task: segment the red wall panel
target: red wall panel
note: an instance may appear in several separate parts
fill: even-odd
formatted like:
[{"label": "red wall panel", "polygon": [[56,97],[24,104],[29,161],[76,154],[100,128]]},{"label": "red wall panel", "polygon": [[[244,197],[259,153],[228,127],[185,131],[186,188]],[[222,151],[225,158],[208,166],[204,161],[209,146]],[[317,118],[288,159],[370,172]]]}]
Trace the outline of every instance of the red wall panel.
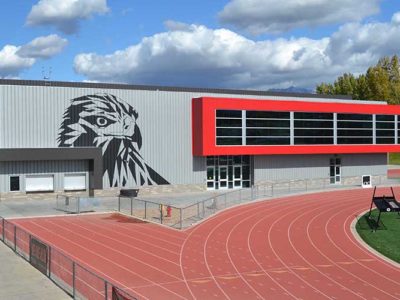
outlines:
[{"label": "red wall panel", "polygon": [[302,145],[280,146],[266,146],[262,145],[250,146],[217,146],[215,141],[216,137],[215,110],[220,109],[243,110],[285,111],[322,112],[343,113],[386,114],[392,115],[396,114],[400,115],[400,105],[362,104],[327,102],[315,102],[280,100],[268,100],[225,98],[203,97],[201,98],[196,98],[192,100],[192,129],[193,155],[197,156],[220,155],[262,155],[285,154],[317,154],[362,153],[371,153],[400,152],[400,145]]}]

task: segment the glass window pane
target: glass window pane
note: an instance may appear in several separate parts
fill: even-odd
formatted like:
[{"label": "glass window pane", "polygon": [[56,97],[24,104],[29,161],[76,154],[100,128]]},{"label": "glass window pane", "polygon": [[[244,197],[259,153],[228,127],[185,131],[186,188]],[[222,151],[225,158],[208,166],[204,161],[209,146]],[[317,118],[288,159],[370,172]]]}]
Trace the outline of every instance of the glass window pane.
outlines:
[{"label": "glass window pane", "polygon": [[246,114],[246,118],[266,118],[289,119],[290,117],[290,112],[279,112],[261,111],[247,111]]},{"label": "glass window pane", "polygon": [[228,179],[227,178],[227,168],[223,167],[221,168],[220,169],[220,180]]},{"label": "glass window pane", "polygon": [[230,128],[217,128],[217,135],[218,137],[225,136],[232,136],[241,137],[242,135],[242,130],[240,127],[239,129],[235,128],[236,129]]},{"label": "glass window pane", "polygon": [[359,128],[372,129],[373,127],[373,123],[371,122],[365,122],[361,121],[357,122],[345,121],[338,121],[337,123],[337,127],[340,128]]},{"label": "glass window pane", "polygon": [[236,164],[241,164],[241,156],[234,156],[233,159],[233,163]]},{"label": "glass window pane", "polygon": [[242,145],[242,138],[217,138],[217,145]]},{"label": "glass window pane", "polygon": [[341,165],[341,159],[340,158],[336,158],[336,161],[335,161],[337,165]]},{"label": "glass window pane", "polygon": [[290,136],[290,129],[247,129],[246,131],[246,135],[250,137],[251,136]]},{"label": "glass window pane", "polygon": [[250,163],[250,156],[242,156],[242,164],[245,165],[249,165]]},{"label": "glass window pane", "polygon": [[270,137],[272,138],[247,138],[246,140],[246,144],[249,145],[289,145],[290,143],[290,138],[274,138]]},{"label": "glass window pane", "polygon": [[340,175],[340,166],[336,166],[336,175]]},{"label": "glass window pane", "polygon": [[394,129],[394,127],[395,127],[393,122],[389,123],[388,121],[387,123],[381,122],[376,122],[376,128],[379,129]]},{"label": "glass window pane", "polygon": [[236,178],[240,178],[241,176],[241,167],[235,167],[234,170],[234,177]]},{"label": "glass window pane", "polygon": [[216,121],[217,127],[242,127],[242,120],[240,119],[217,119]]},{"label": "glass window pane", "polygon": [[219,156],[219,165],[227,165],[228,161],[228,157],[226,156]]},{"label": "glass window pane", "polygon": [[216,113],[217,119],[218,117],[233,118],[241,118],[242,116],[242,111],[240,110],[217,110]]},{"label": "glass window pane", "polygon": [[330,184],[334,184],[335,182],[335,177],[331,177],[330,180]]},{"label": "glass window pane", "polygon": [[335,134],[334,133],[333,129],[295,129],[294,132],[295,137],[298,136],[323,136],[321,137],[327,136],[331,137]]},{"label": "glass window pane", "polygon": [[207,162],[207,166],[213,166],[214,164],[214,156],[208,156],[206,160]]},{"label": "glass window pane", "polygon": [[10,191],[19,191],[20,189],[20,180],[19,176],[11,176],[10,179]]},{"label": "glass window pane", "polygon": [[207,180],[213,180],[214,178],[214,168],[212,167],[208,167],[207,170]]},{"label": "glass window pane", "polygon": [[234,167],[230,166],[229,167],[228,176],[228,180],[231,181],[233,180],[233,173],[232,168]]},{"label": "glass window pane", "polygon": [[213,188],[214,187],[214,183],[212,180],[211,182],[207,182],[207,187],[209,188]]},{"label": "glass window pane", "polygon": [[333,121],[311,121],[299,120],[295,120],[294,123],[294,127],[297,128],[333,128]]},{"label": "glass window pane", "polygon": [[372,137],[373,135],[373,131],[371,130],[350,129],[349,129],[341,129],[337,131],[338,136],[363,136]]},{"label": "glass window pane", "polygon": [[376,138],[376,144],[394,144],[394,138]]},{"label": "glass window pane", "polygon": [[242,187],[247,188],[251,187],[250,186],[250,181],[242,181]]},{"label": "glass window pane", "polygon": [[338,137],[337,141],[339,145],[340,144],[372,144],[372,138],[359,138],[355,137],[347,138]]},{"label": "glass window pane", "polygon": [[323,119],[332,120],[333,118],[333,113],[313,113],[299,112],[295,112],[294,115],[294,119]]},{"label": "glass window pane", "polygon": [[394,115],[376,115],[376,121],[394,121]]},{"label": "glass window pane", "polygon": [[337,114],[337,120],[367,120],[372,121],[372,115],[366,114]]},{"label": "glass window pane", "polygon": [[379,137],[394,137],[395,133],[394,130],[377,130],[376,132],[376,136]]},{"label": "glass window pane", "polygon": [[278,127],[285,128],[285,127],[289,128],[290,126],[290,121],[288,120],[255,120],[247,119],[246,122],[246,127],[250,128],[253,127]]},{"label": "glass window pane", "polygon": [[329,138],[327,137],[321,138],[323,137],[305,137],[303,138],[295,137],[294,142],[295,145],[300,145],[319,144],[333,144],[333,137]]},{"label": "glass window pane", "polygon": [[243,166],[242,169],[242,178],[245,180],[249,180],[250,178],[250,170],[249,166]]}]

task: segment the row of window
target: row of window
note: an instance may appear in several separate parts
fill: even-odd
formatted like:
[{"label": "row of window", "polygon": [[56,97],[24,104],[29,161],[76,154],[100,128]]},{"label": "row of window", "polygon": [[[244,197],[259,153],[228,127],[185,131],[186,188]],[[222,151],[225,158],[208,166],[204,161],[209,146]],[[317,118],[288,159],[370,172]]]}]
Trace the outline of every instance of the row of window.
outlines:
[{"label": "row of window", "polygon": [[[25,192],[50,192],[54,191],[54,175],[25,175]],[[86,174],[64,174],[64,191],[86,190]],[[20,176],[14,175],[9,177],[9,191],[12,192],[17,191],[21,191],[21,180]]]},{"label": "row of window", "polygon": [[[293,112],[293,139],[294,145],[318,144],[334,144],[335,129],[336,130],[337,144],[373,144],[373,132],[375,122],[375,137],[376,144],[395,144],[395,117],[392,115],[376,115],[374,123],[373,116],[368,114],[344,114],[340,113],[336,114],[336,122],[333,113],[319,113]],[[267,145],[291,145],[290,112],[254,111],[228,110],[216,110],[216,141],[217,145]]]}]

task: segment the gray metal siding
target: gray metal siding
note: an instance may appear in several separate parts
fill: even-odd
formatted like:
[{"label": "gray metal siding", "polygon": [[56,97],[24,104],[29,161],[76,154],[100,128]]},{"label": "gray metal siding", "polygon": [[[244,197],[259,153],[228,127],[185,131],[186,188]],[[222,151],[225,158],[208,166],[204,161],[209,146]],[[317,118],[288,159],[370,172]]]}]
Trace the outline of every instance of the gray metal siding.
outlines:
[{"label": "gray metal siding", "polygon": [[[270,181],[295,179],[329,178],[329,170],[330,158],[335,157],[332,155],[273,155],[269,156],[254,156],[254,182]],[[342,166],[342,176],[347,177],[365,175],[386,175],[387,170],[386,159],[386,154],[345,154],[337,156],[341,158]]]},{"label": "gray metal siding", "polygon": [[88,161],[83,160],[81,161],[44,161],[22,162],[0,162],[0,192],[4,193],[9,191],[9,177],[15,175],[20,175],[20,187],[22,192],[25,192],[25,177],[28,175],[54,175],[54,187],[55,191],[62,191],[64,184],[64,174],[71,174],[73,173],[86,174],[86,182],[88,186]]},{"label": "gray metal siding", "polygon": [[[172,184],[205,184],[206,175],[205,170],[205,158],[192,156],[191,107],[192,98],[207,96],[239,98],[247,97],[245,95],[181,91],[169,91],[118,89],[79,87],[72,87],[5,85],[0,85],[0,131],[0,148],[52,148],[58,146],[57,141],[59,130],[65,110],[70,104],[71,99],[90,94],[105,93],[112,94],[130,104],[139,114],[137,122],[143,136],[143,144],[140,152],[146,162],[158,173]],[[315,155],[304,160],[302,156],[288,156],[255,157],[255,179],[267,176],[271,178],[287,178],[309,176],[321,177],[326,175],[326,157]],[[305,98],[298,97],[251,95],[252,99],[291,100],[305,100]],[[306,99],[309,101],[330,101],[323,98]],[[132,186],[134,181],[130,181],[126,186]],[[108,182],[103,178],[105,189]],[[276,172],[269,172],[272,167]]]}]

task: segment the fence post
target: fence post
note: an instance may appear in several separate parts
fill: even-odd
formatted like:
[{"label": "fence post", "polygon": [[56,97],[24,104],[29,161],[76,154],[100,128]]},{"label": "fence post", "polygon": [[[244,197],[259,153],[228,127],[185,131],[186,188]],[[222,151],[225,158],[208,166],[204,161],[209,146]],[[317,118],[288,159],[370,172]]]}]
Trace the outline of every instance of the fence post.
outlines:
[{"label": "fence post", "polygon": [[133,216],[133,198],[130,198],[130,215]]},{"label": "fence post", "polygon": [[75,298],[75,263],[73,260],[72,267],[72,286],[73,292],[72,290],[74,300]]},{"label": "fence post", "polygon": [[306,178],[305,182],[306,192],[308,189],[308,185],[307,184],[308,180]]},{"label": "fence post", "polygon": [[48,264],[48,277],[51,278],[51,259],[52,249],[49,245],[49,249]]},{"label": "fence post", "polygon": [[205,201],[202,202],[203,218],[205,215]]},{"label": "fence post", "polygon": [[227,206],[227,195],[225,192],[224,197],[224,208],[228,207]]},{"label": "fence post", "polygon": [[118,210],[120,213],[120,205],[121,207],[120,202],[121,197],[119,195],[118,198]]},{"label": "fence post", "polygon": [[76,197],[78,198],[77,204],[78,202],[78,214],[80,214],[80,197]]},{"label": "fence post", "polygon": [[160,223],[163,224],[163,205],[161,204],[159,204],[160,214]]},{"label": "fence post", "polygon": [[144,218],[147,219],[147,201],[144,201],[145,210],[144,211]]},{"label": "fence post", "polygon": [[16,251],[17,246],[17,242],[16,229],[16,225],[14,225],[14,251]]},{"label": "fence post", "polygon": [[251,186],[251,200],[254,200],[254,186],[255,185]]},{"label": "fence post", "polygon": [[105,295],[105,300],[109,299],[108,298],[108,285],[106,280],[104,280],[105,286],[104,285]]},{"label": "fence post", "polygon": [[274,184],[272,184],[271,187],[271,197],[275,196],[274,195]]},{"label": "fence post", "polygon": [[[197,217],[200,218],[200,202],[197,202]],[[182,211],[182,208],[181,209]]]},{"label": "fence post", "polygon": [[3,217],[2,222],[2,241],[5,241],[5,220]]},{"label": "fence post", "polygon": [[239,192],[239,202],[242,202],[242,189],[240,189]]},{"label": "fence post", "polygon": [[180,209],[180,229],[182,229],[183,225],[183,212],[181,207]]}]

